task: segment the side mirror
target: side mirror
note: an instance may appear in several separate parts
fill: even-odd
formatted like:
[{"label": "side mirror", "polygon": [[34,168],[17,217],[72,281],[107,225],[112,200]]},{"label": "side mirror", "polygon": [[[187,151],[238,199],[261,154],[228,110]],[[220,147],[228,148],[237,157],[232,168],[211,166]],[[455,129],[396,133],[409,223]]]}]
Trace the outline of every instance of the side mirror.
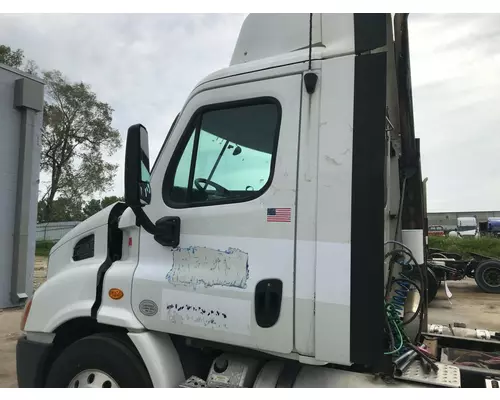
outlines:
[{"label": "side mirror", "polygon": [[128,206],[132,208],[142,207],[151,203],[151,199],[150,171],[148,137],[148,133],[145,127],[140,124],[129,126],[127,136],[125,162],[125,201]]}]

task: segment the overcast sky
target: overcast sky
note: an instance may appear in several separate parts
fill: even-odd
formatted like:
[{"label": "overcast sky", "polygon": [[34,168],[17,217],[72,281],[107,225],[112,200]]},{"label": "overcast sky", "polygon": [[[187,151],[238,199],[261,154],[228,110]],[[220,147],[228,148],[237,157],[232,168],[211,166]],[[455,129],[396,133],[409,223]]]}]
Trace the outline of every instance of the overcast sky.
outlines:
[{"label": "overcast sky", "polygon": [[[0,15],[0,44],[23,49],[27,58],[34,59],[42,69],[59,69],[72,80],[89,83],[102,101],[107,102],[115,109],[113,126],[120,130],[124,139],[128,125],[142,122],[149,130],[151,158],[155,158],[173,120],[189,93],[204,76],[229,64],[235,42],[245,14],[233,14],[89,15]],[[421,138],[423,174],[428,177],[428,211],[500,210],[500,137],[498,128],[500,121],[500,14],[427,15],[411,14],[410,21],[411,57],[416,135]],[[120,164],[113,194],[123,194],[123,149],[113,157],[113,161]]]}]

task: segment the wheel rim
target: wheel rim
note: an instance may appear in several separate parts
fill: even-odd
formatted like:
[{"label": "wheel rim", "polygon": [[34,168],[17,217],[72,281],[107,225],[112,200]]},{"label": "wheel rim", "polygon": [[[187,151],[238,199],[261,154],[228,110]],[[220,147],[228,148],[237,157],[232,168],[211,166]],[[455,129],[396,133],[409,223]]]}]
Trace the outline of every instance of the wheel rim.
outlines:
[{"label": "wheel rim", "polygon": [[487,268],[483,273],[483,279],[486,284],[492,287],[500,287],[500,271],[496,268]]},{"label": "wheel rim", "polygon": [[71,381],[67,388],[119,388],[119,386],[116,382],[111,376],[104,372],[99,370],[95,370],[85,370],[76,375]]}]

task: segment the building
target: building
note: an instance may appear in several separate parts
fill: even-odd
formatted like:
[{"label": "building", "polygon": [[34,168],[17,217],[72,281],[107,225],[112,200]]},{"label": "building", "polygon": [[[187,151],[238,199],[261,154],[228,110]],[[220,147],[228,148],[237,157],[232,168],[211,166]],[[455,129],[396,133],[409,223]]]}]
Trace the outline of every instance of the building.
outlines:
[{"label": "building", "polygon": [[30,75],[4,65],[0,63],[0,137],[2,142],[0,148],[0,209],[2,213],[2,222],[0,226],[0,308],[23,305],[33,290],[33,278],[39,178],[42,117],[44,101],[44,86],[42,81]]},{"label": "building", "polygon": [[487,222],[488,217],[500,217],[500,211],[465,211],[461,212],[444,212],[428,213],[428,225],[440,225],[444,227],[446,231],[456,228],[457,224],[457,217],[468,217],[475,216],[479,223],[483,222]]}]

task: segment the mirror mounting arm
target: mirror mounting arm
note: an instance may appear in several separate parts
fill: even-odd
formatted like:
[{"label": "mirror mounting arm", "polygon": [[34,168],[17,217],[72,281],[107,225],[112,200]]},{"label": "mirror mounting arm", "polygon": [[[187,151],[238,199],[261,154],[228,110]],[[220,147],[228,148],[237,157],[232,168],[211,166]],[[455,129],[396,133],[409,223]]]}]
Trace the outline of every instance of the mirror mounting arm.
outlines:
[{"label": "mirror mounting arm", "polygon": [[141,207],[132,207],[132,209],[137,218],[137,226],[139,226],[143,227],[146,231],[147,232],[152,235],[156,235],[158,232],[158,230],[155,224],[151,221],[147,215]]},{"label": "mirror mounting arm", "polygon": [[141,207],[133,207],[132,209],[137,219],[136,225],[142,227],[150,234],[154,236],[155,241],[165,247],[170,247],[175,248],[179,246],[180,240],[180,224],[181,222],[179,217],[165,217],[161,218],[155,223],[152,222]]}]

